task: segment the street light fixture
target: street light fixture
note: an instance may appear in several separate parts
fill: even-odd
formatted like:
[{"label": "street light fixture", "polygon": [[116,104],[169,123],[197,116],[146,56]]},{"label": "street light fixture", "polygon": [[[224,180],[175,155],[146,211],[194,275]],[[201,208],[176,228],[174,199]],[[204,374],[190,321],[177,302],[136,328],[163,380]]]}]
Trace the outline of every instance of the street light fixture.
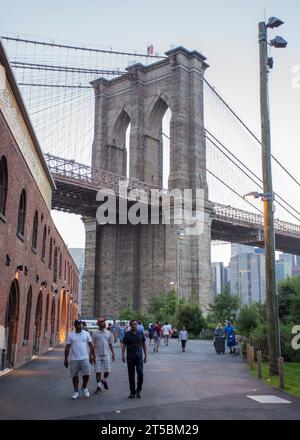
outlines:
[{"label": "street light fixture", "polygon": [[177,309],[178,309],[180,297],[180,269],[179,246],[179,242],[185,235],[185,228],[183,225],[179,225],[176,231],[176,299]]},{"label": "street light fixture", "polygon": [[[267,28],[274,28],[283,24],[282,20],[272,16],[267,23],[263,22],[259,22],[259,44],[260,66],[260,102],[261,124],[262,165],[263,177],[263,189],[265,197],[263,198],[264,206],[264,233],[265,255],[266,293],[266,303],[268,330],[269,370],[271,375],[278,374],[278,359],[281,354],[278,309],[278,299],[276,285],[275,262],[275,242],[274,219],[274,195],[272,185],[271,150],[270,122],[269,109],[268,82],[268,77],[270,65],[268,54]],[[276,37],[271,41],[270,45],[276,48],[281,48],[286,47],[287,43],[282,37]]]},{"label": "street light fixture", "polygon": [[272,200],[272,194],[270,193],[261,193],[253,191],[248,193],[243,196],[244,199],[250,198],[254,198],[256,199],[261,198],[263,200]]},{"label": "street light fixture", "polygon": [[285,23],[280,19],[276,17],[270,17],[266,25],[266,28],[276,28],[282,25],[283,24]]},{"label": "street light fixture", "polygon": [[286,47],[288,43],[287,42],[284,38],[280,36],[277,36],[269,42],[270,46],[277,48],[284,48]]}]

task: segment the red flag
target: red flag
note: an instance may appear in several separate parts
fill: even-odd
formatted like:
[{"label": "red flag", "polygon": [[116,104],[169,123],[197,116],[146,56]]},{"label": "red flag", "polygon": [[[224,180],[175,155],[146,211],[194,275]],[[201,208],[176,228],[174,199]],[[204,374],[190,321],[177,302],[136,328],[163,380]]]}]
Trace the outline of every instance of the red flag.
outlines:
[{"label": "red flag", "polygon": [[151,45],[147,47],[147,53],[148,57],[149,55],[153,55],[154,51],[154,49],[153,45]]}]

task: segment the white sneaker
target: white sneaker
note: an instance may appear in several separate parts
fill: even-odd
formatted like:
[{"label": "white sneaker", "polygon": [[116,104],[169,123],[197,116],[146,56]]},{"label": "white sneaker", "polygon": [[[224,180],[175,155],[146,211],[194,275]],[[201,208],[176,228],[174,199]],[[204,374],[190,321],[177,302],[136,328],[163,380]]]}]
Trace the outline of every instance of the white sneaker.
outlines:
[{"label": "white sneaker", "polygon": [[86,388],[82,388],[83,393],[86,398],[89,398],[90,395],[88,389]]},{"label": "white sneaker", "polygon": [[73,401],[74,400],[78,399],[79,395],[79,392],[74,392],[72,396]]}]

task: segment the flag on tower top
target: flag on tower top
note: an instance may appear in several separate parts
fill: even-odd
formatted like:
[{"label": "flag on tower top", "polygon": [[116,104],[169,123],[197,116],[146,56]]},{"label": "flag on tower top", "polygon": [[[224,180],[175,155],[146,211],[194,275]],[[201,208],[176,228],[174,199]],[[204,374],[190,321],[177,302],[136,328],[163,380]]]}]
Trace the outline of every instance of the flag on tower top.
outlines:
[{"label": "flag on tower top", "polygon": [[147,47],[147,55],[153,55],[154,51],[154,48],[152,44],[151,45]]}]

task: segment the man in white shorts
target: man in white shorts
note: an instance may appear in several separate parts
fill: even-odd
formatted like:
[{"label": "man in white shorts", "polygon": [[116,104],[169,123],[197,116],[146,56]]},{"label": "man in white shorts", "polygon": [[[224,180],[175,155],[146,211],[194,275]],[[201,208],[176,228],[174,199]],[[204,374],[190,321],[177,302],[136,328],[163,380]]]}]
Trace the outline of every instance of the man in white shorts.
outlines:
[{"label": "man in white shorts", "polygon": [[166,322],[165,321],[165,325],[162,328],[162,333],[164,338],[164,342],[165,346],[168,346],[169,342],[170,332],[171,334],[171,328],[172,326]]},{"label": "man in white shorts", "polygon": [[[69,364],[68,357],[71,350],[70,359],[70,371],[74,388],[74,392],[71,399],[77,400],[79,396],[79,374],[81,371],[83,380],[82,389],[85,397],[89,398],[89,392],[87,387],[90,371],[90,364],[95,363],[95,356],[94,349],[90,335],[88,332],[82,329],[81,321],[75,320],[74,324],[75,330],[69,334],[67,344],[65,350],[65,359],[64,364],[67,369]],[[88,352],[88,347],[90,350],[90,355]]]},{"label": "man in white shorts", "polygon": [[[108,387],[107,378],[111,370],[111,365],[110,361],[109,350],[111,351],[112,357],[112,361],[115,362],[115,356],[113,346],[114,342],[114,338],[111,332],[106,329],[106,318],[99,318],[97,322],[99,329],[92,333],[92,340],[94,347],[96,359],[95,366],[96,378],[97,384],[97,388],[94,394],[98,394],[102,390],[102,386],[108,391]],[[103,373],[103,379],[100,378]]]}]

